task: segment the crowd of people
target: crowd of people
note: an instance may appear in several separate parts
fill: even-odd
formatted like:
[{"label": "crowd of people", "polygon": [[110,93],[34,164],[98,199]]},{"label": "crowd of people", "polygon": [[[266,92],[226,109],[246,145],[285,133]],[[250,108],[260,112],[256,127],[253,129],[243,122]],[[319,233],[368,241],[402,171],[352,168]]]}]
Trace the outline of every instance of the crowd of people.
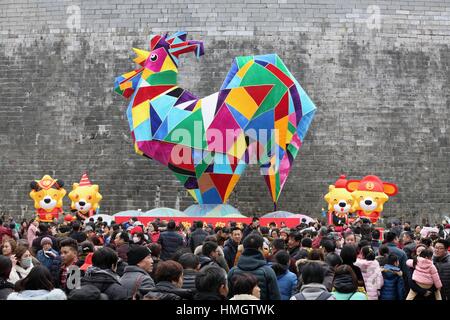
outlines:
[{"label": "crowd of people", "polygon": [[190,228],[174,222],[157,219],[144,226],[136,217],[120,224],[112,222],[108,224],[100,218],[83,221],[67,219],[60,223],[40,223],[36,220],[24,220],[19,224],[12,219],[3,217],[0,221],[0,300],[260,300],[450,300],[450,263],[448,225],[444,224],[435,227],[412,225],[408,222],[391,224],[381,231],[365,219],[358,219],[338,231],[334,226],[318,221],[306,224],[305,220],[293,229],[272,223],[268,226],[261,226],[256,216],[248,226],[231,221],[224,226],[216,227],[197,220]]}]

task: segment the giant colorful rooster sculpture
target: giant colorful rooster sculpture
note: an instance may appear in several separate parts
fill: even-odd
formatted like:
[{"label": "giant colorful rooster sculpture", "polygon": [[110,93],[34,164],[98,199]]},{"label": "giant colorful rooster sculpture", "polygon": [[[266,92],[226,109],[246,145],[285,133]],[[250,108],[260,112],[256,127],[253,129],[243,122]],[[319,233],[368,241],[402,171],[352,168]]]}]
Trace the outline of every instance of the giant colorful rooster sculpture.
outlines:
[{"label": "giant colorful rooster sculpture", "polygon": [[258,164],[268,186],[275,206],[294,160],[311,123],[316,109],[312,101],[276,54],[236,57],[220,91],[201,99],[176,85],[180,54],[195,52],[197,58],[204,54],[203,43],[199,41],[186,41],[187,32],[178,32],[170,36],[155,35],[151,37],[150,51],[133,49],[138,56],[133,60],[141,66],[135,70],[117,77],[115,81],[115,91],[130,100],[127,115],[136,152],[156,160],[170,168],[195,200],[201,204],[212,204],[225,203],[248,164],[254,163]]}]

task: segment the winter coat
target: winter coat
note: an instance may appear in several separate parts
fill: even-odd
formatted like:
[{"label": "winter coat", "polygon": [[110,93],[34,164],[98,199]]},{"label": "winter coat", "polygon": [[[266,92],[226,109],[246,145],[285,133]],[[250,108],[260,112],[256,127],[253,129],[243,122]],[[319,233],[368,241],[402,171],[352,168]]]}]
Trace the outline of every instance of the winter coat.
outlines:
[{"label": "winter coat", "polygon": [[438,270],[439,276],[443,286],[441,290],[442,299],[445,300],[450,300],[450,254],[448,253],[443,257],[442,258],[434,257],[433,260],[434,264]]},{"label": "winter coat", "polygon": [[137,266],[133,265],[129,265],[125,267],[123,276],[120,279],[120,284],[127,290],[129,295],[128,298],[131,299],[136,292],[142,295],[140,296],[145,296],[151,289],[155,287],[155,282],[147,272],[143,269]]},{"label": "winter coat", "polygon": [[406,265],[407,256],[405,252],[401,249],[396,246],[396,244],[391,242],[392,243],[387,243],[387,245],[389,248],[389,252],[395,254],[397,257],[399,261],[399,267],[402,272],[403,276],[406,277],[409,273],[410,272],[408,267]]},{"label": "winter coat", "polygon": [[196,247],[203,244],[204,240],[208,235],[208,233],[204,230],[201,228],[196,228],[190,235],[188,245],[191,249],[192,252],[194,252]]},{"label": "winter coat", "polygon": [[71,290],[67,297],[69,301],[70,300],[79,300],[83,301],[92,300],[109,300],[108,296],[105,294],[100,292],[100,291],[96,286],[92,285],[85,285],[80,288],[75,289]]},{"label": "winter coat", "polygon": [[37,235],[36,234],[38,230],[38,228],[33,224],[31,224],[28,228],[26,237],[29,245],[33,243],[34,239],[36,239]]},{"label": "winter coat", "polygon": [[26,269],[25,269],[20,266],[16,264],[11,270],[10,275],[8,281],[13,284],[14,284],[18,281],[26,277],[30,273],[34,266],[32,262],[30,266],[30,267]]},{"label": "winter coat", "polygon": [[[420,257],[417,257],[417,263],[414,270],[412,275],[412,279],[418,283],[429,285],[434,285],[437,289],[441,289],[442,285],[437,269],[433,264],[432,260]],[[407,266],[411,268],[414,267],[412,258],[407,261]]]},{"label": "winter coat", "polygon": [[287,267],[286,268],[285,274],[277,275],[277,281],[281,297],[281,300],[288,300],[293,296],[296,291],[298,282],[297,276],[293,273],[289,271]]},{"label": "winter coat", "polygon": [[248,294],[237,294],[239,295],[235,295],[230,299],[228,300],[261,300],[256,297],[252,295]]},{"label": "winter coat", "polygon": [[41,240],[46,237],[50,238],[52,241],[52,248],[57,251],[59,250],[59,244],[57,239],[48,233],[44,233],[46,234],[41,234],[39,237],[35,238],[31,244],[31,245],[33,252],[37,253],[38,251],[42,249]]},{"label": "winter coat", "polygon": [[194,290],[196,288],[195,285],[195,280],[198,272],[194,270],[189,269],[185,269],[184,271],[183,269],[183,283],[182,288],[185,289],[190,289]]},{"label": "winter coat", "polygon": [[53,257],[49,255],[45,255],[43,250],[39,250],[37,254],[37,258],[39,262],[50,270],[51,266],[52,268],[53,260],[59,256],[58,252],[53,249],[50,249],[50,250],[54,255],[55,253],[55,257]]},{"label": "winter coat", "polygon": [[184,247],[184,240],[182,236],[175,231],[166,231],[161,233],[158,242],[161,246],[162,247],[160,259],[164,261],[169,260],[180,247]]},{"label": "winter coat", "polygon": [[225,259],[229,268],[232,268],[234,265],[234,263],[238,248],[238,244],[237,244],[231,239],[227,239],[229,240],[225,241],[223,251]]},{"label": "winter coat", "polygon": [[354,264],[359,267],[363,276],[366,290],[369,300],[378,300],[379,292],[384,282],[383,277],[379,263],[375,260],[371,261],[367,260],[359,259]]},{"label": "winter coat", "polygon": [[119,276],[111,270],[104,270],[97,267],[91,266],[86,272],[85,276],[81,280],[81,286],[88,284],[96,286],[101,292],[107,295],[110,300],[126,300],[129,294],[127,289],[121,285]]},{"label": "winter coat", "polygon": [[0,300],[6,300],[7,296],[14,291],[14,285],[8,281],[4,280],[5,279],[0,278]]},{"label": "winter coat", "polygon": [[203,301],[207,300],[210,301],[221,301],[225,300],[225,297],[221,296],[220,295],[216,293],[206,292],[199,292],[194,295],[194,300],[198,300]]},{"label": "winter coat", "polygon": [[382,269],[382,273],[384,280],[384,284],[380,291],[380,300],[404,300],[405,296],[405,290],[402,272],[399,267],[393,266],[394,265],[385,264]]},{"label": "winter coat", "polygon": [[177,288],[173,283],[166,281],[161,281],[156,284],[156,286],[149,291],[146,296],[148,298],[152,298],[158,300],[191,300],[193,297],[193,290],[187,289]]},{"label": "winter coat", "polygon": [[10,294],[7,298],[7,300],[67,300],[66,294],[60,289],[54,289],[50,291],[46,290],[25,290],[21,292],[14,292]]},{"label": "winter coat", "polygon": [[259,250],[253,249],[244,249],[244,250],[236,266],[231,269],[228,274],[228,283],[231,293],[232,291],[232,285],[231,280],[235,274],[250,273],[254,275],[258,280],[258,285],[261,290],[260,297],[261,295],[261,300],[280,300],[281,298],[275,273],[271,267],[267,263],[263,255]]},{"label": "winter coat", "polygon": [[333,291],[331,294],[334,296],[335,300],[367,300],[367,296],[363,293],[362,292],[344,293]]},{"label": "winter coat", "polygon": [[309,283],[311,284],[303,285],[299,293],[291,297],[290,300],[336,300],[334,296],[330,294],[326,287],[322,284],[318,283]]},{"label": "winter coat", "polygon": [[414,253],[416,249],[416,245],[414,241],[413,241],[404,245],[403,250],[405,253],[408,259],[410,259],[412,258],[412,254]]}]

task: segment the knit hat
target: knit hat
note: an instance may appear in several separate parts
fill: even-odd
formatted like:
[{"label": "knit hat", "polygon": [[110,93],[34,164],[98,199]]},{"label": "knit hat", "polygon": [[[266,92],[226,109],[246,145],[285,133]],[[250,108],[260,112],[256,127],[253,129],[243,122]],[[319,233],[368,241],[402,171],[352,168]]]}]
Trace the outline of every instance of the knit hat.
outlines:
[{"label": "knit hat", "polygon": [[151,252],[148,248],[143,246],[136,245],[134,246],[130,246],[130,248],[127,254],[128,260],[129,261],[127,261],[129,265],[136,265],[141,261],[151,254]]},{"label": "knit hat", "polygon": [[52,240],[48,237],[43,237],[45,238],[42,238],[40,243],[42,247],[43,246],[46,244],[48,244],[53,245],[53,244]]}]

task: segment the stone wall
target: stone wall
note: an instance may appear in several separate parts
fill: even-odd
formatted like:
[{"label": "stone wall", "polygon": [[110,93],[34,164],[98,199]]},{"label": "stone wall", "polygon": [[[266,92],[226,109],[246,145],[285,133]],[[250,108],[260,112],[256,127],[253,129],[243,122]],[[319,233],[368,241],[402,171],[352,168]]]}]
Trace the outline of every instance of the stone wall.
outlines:
[{"label": "stone wall", "polygon": [[[114,77],[133,68],[131,47],[147,49],[150,34],[186,30],[189,38],[204,41],[206,54],[198,60],[191,56],[182,58],[179,77],[181,85],[202,97],[218,90],[235,56],[270,53],[277,53],[316,103],[318,111],[279,201],[279,209],[319,216],[324,203],[323,196],[342,172],[355,179],[371,173],[398,184],[401,192],[385,205],[385,216],[404,217],[418,222],[439,220],[442,215],[450,215],[450,133],[449,129],[450,97],[450,1],[281,0],[183,1],[98,0],[94,1],[0,0],[0,195],[0,213],[31,217],[34,205],[29,197],[29,182],[47,173],[66,182],[68,191],[73,182],[78,182],[83,172],[88,171],[93,182],[99,184],[103,195],[102,213],[113,213],[127,209],[150,209],[157,206],[185,209],[193,201],[166,168],[134,153],[124,110],[128,102],[112,92]],[[262,214],[274,209],[264,183],[256,167],[247,170],[230,198],[230,203],[246,214]]]}]

